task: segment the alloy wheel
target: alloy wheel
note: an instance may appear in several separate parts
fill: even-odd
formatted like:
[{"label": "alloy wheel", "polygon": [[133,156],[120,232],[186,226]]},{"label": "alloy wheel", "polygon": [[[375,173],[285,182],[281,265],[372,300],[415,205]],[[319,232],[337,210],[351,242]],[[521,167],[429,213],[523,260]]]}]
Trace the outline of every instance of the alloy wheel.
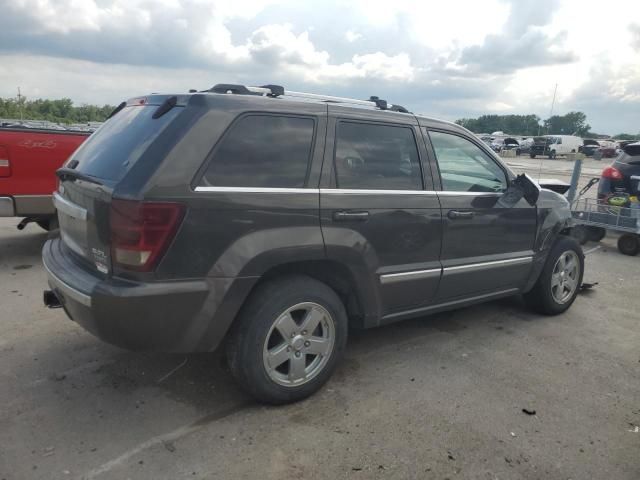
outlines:
[{"label": "alloy wheel", "polygon": [[554,266],[551,278],[551,292],[555,301],[560,304],[564,304],[571,300],[578,286],[580,275],[580,264],[578,256],[576,252],[572,250],[567,250],[560,255]]},{"label": "alloy wheel", "polygon": [[335,328],[334,321],[330,313],[321,305],[311,302],[304,302],[291,307],[278,316],[267,334],[263,349],[263,361],[265,370],[271,380],[280,385],[287,387],[295,387],[305,384],[318,375],[324,368],[328,362],[333,350],[335,342]]}]

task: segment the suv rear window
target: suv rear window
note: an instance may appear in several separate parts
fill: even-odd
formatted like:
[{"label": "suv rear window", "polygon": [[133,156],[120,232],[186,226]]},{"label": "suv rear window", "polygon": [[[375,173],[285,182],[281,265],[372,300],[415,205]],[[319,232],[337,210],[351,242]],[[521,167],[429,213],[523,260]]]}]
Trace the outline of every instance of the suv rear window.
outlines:
[{"label": "suv rear window", "polygon": [[419,190],[423,188],[422,177],[415,137],[411,128],[350,122],[339,122],[337,134],[335,156],[336,183],[338,188],[353,189]]},{"label": "suv rear window", "polygon": [[283,188],[297,188],[305,186],[313,141],[314,127],[315,121],[311,118],[268,115],[250,115],[242,118],[234,124],[216,149],[214,155],[205,172],[201,184],[205,186]]},{"label": "suv rear window", "polygon": [[640,164],[640,142],[632,144],[627,145],[622,149],[626,155],[619,156],[617,161],[621,163]]},{"label": "suv rear window", "polygon": [[113,181],[119,181],[125,174],[138,160],[149,146],[181,111],[183,107],[175,107],[155,120],[151,117],[158,108],[157,104],[147,106],[132,106],[126,107],[109,120],[87,139],[70,158],[79,162],[75,169],[90,176]]}]

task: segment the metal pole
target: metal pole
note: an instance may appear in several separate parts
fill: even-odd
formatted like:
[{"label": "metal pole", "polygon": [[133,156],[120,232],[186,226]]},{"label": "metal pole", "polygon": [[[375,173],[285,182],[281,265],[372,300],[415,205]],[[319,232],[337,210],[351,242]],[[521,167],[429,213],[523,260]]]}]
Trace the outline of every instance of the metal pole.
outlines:
[{"label": "metal pole", "polygon": [[581,173],[582,164],[583,160],[578,158],[575,162],[570,184],[570,188],[567,195],[568,200],[571,205],[574,200],[576,193]]}]

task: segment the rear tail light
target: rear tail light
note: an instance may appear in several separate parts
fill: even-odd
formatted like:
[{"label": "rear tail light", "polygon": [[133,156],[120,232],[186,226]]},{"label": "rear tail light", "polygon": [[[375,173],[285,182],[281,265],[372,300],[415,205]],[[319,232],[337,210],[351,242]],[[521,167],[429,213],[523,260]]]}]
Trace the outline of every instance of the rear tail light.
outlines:
[{"label": "rear tail light", "polygon": [[131,270],[142,271],[150,271],[155,267],[173,239],[184,215],[185,208],[183,204],[164,202],[143,202],[113,199],[111,204],[110,211],[110,224],[112,259],[114,263]]},{"label": "rear tail light", "polygon": [[607,166],[602,172],[602,177],[615,180],[619,180],[623,179],[623,175],[622,174],[619,170],[612,166]]}]

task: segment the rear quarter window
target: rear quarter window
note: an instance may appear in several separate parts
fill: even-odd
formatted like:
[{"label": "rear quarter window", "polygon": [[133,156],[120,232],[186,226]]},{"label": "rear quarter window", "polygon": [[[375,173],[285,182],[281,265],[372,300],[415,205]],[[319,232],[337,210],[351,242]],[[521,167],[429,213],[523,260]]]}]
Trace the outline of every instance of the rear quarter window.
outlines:
[{"label": "rear quarter window", "polygon": [[119,181],[126,173],[139,159],[150,145],[181,112],[184,107],[175,107],[157,119],[151,117],[158,108],[157,104],[147,106],[132,106],[126,107],[105,123],[85,141],[70,159],[79,161],[75,169],[87,175],[106,180]]},{"label": "rear quarter window", "polygon": [[313,118],[272,115],[250,115],[240,118],[224,136],[216,148],[200,182],[201,186],[283,188],[300,188],[305,186],[314,137],[315,122]]}]

